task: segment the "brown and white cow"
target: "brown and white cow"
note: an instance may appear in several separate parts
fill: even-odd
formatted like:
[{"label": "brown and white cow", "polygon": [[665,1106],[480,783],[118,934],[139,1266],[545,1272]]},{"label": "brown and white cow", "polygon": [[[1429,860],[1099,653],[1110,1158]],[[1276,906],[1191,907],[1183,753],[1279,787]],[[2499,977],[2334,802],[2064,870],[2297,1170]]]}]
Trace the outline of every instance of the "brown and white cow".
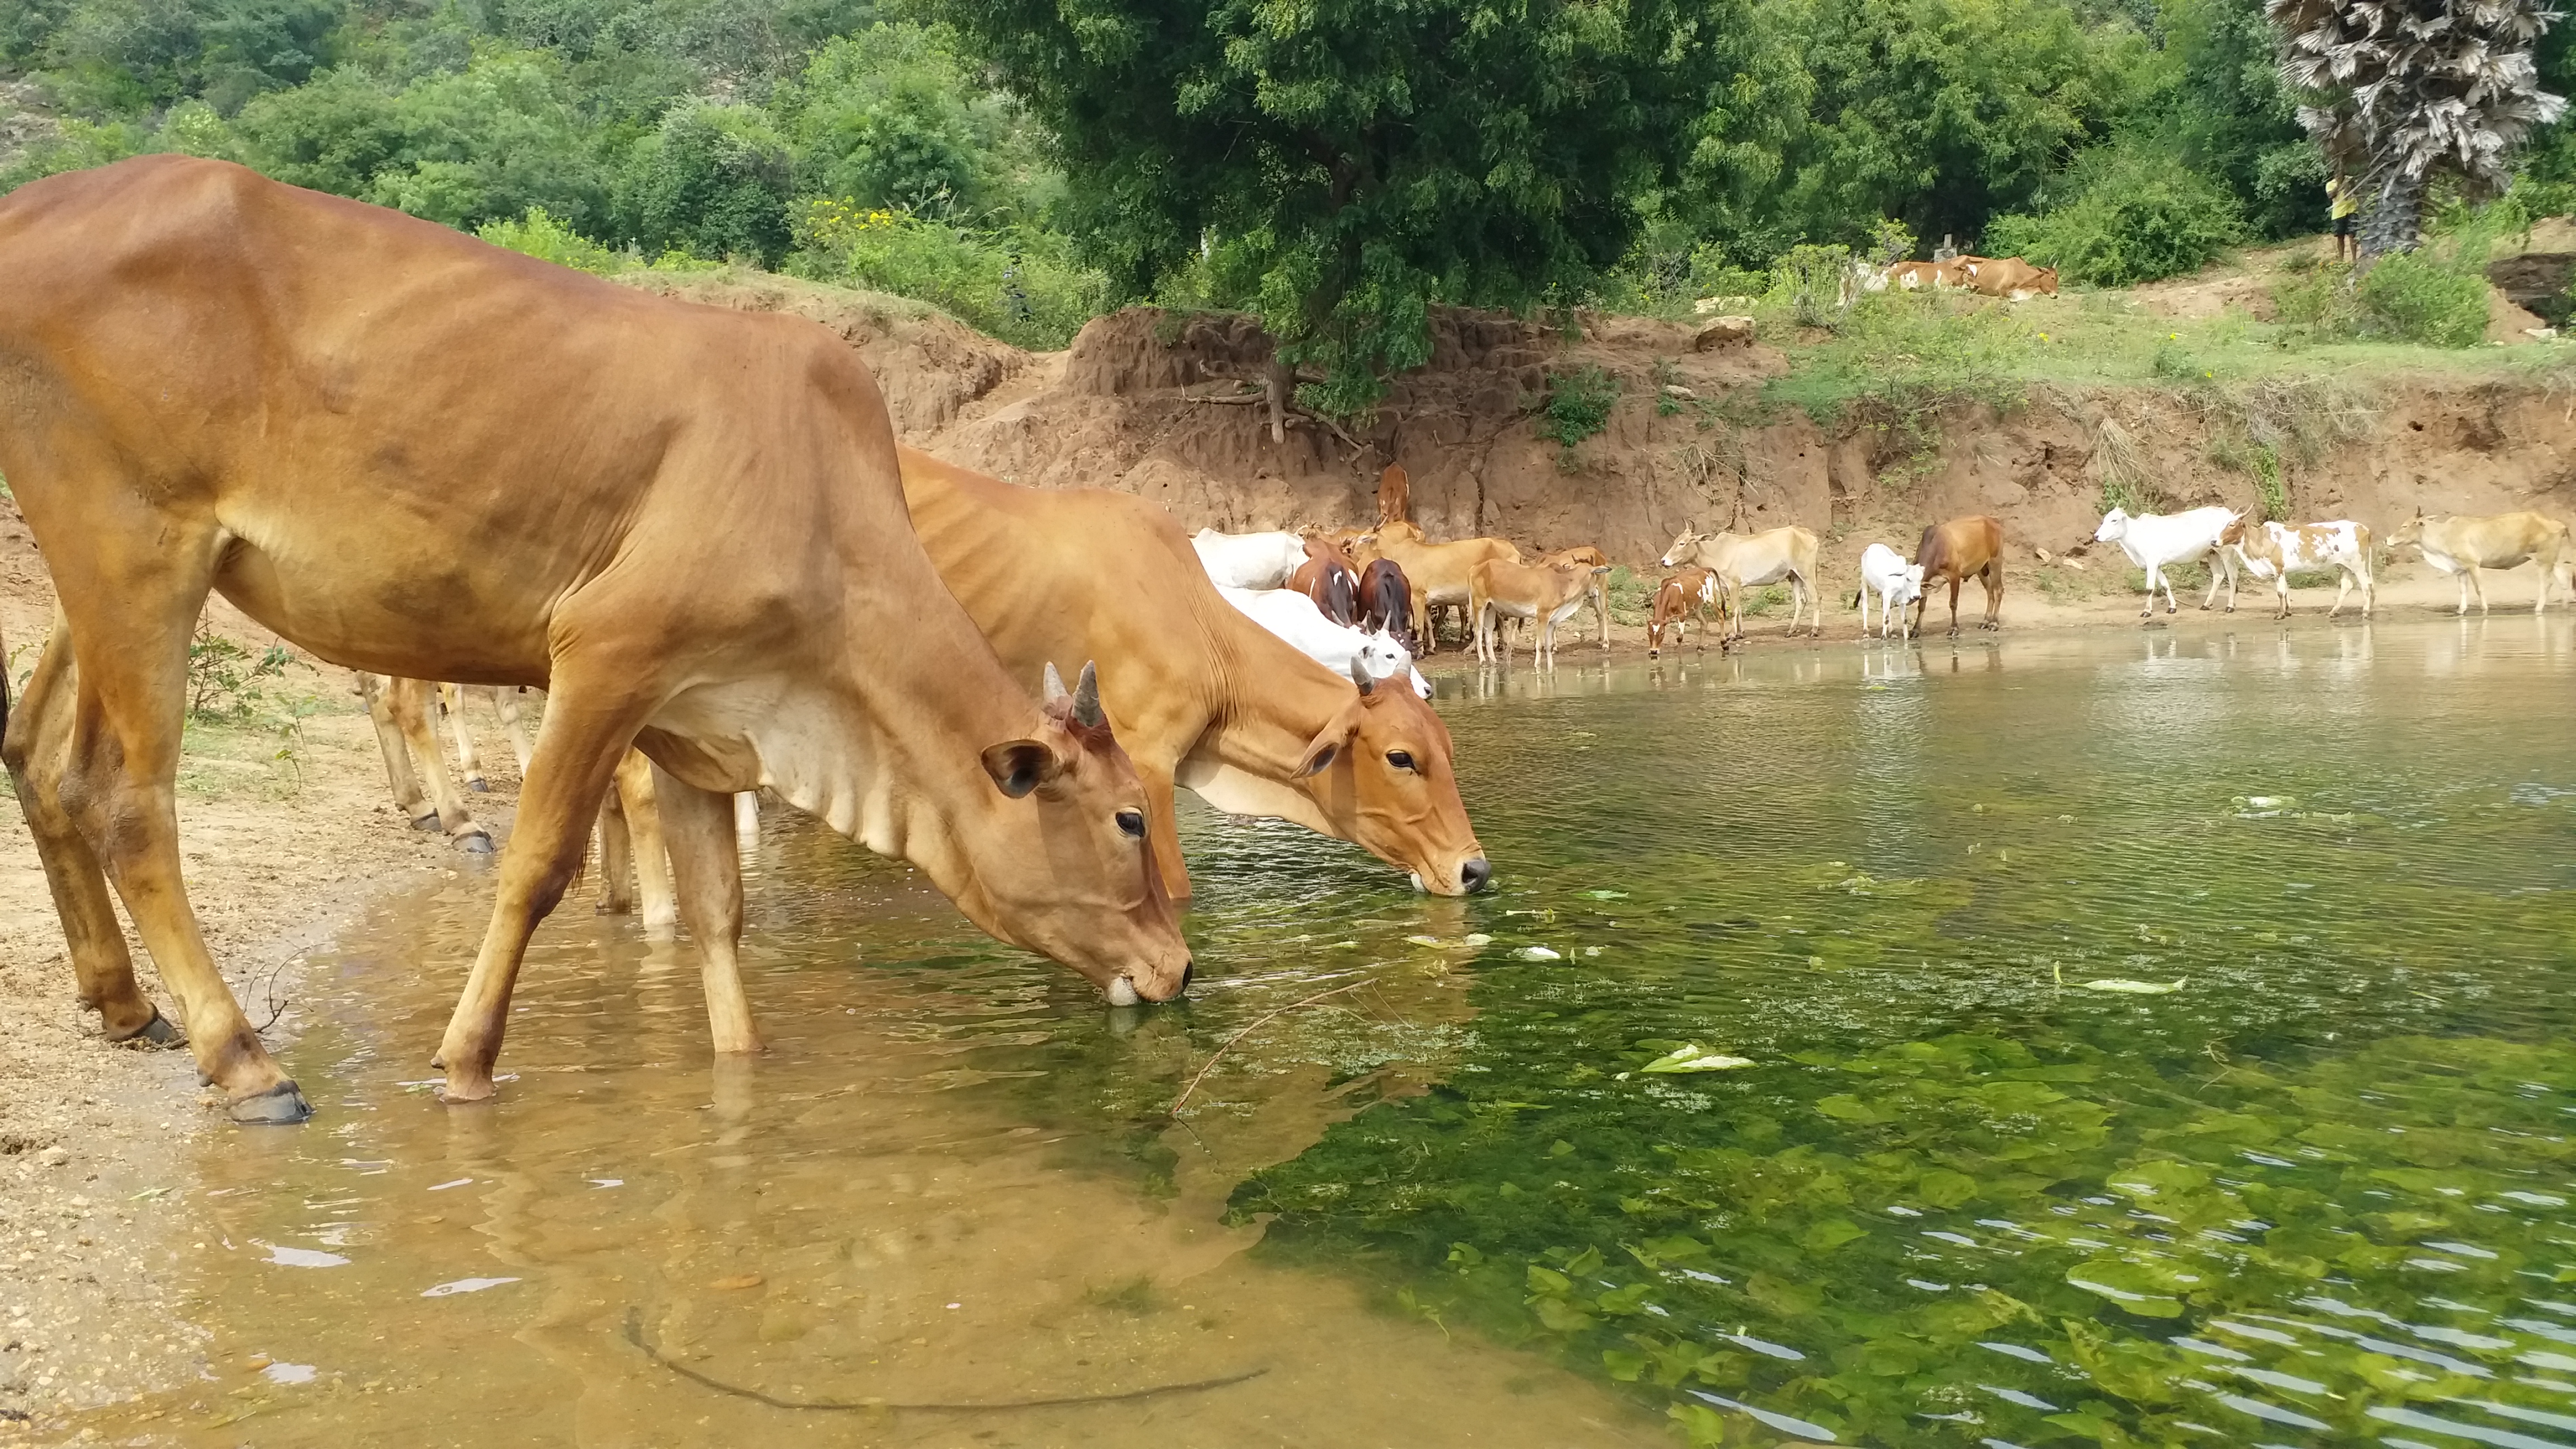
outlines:
[{"label": "brown and white cow", "polygon": [[1686,527],[1660,560],[1667,568],[1687,563],[1704,568],[1716,576],[1725,614],[1731,617],[1731,639],[1742,639],[1744,630],[1740,593],[1743,589],[1788,580],[1792,590],[1793,613],[1786,632],[1794,636],[1802,612],[1812,606],[1814,613],[1813,633],[1821,635],[1822,605],[1816,585],[1818,539],[1812,531],[1793,525],[1748,535],[1722,531],[1704,534]]},{"label": "brown and white cow", "polygon": [[1457,895],[1484,885],[1492,872],[1458,796],[1449,733],[1439,715],[1400,682],[1364,694],[1230,606],[1191,561],[1188,544],[1167,512],[1130,495],[1093,490],[1043,490],[1011,485],[908,448],[899,454],[912,520],[941,577],[1007,663],[1077,648],[1098,659],[1102,705],[1146,784],[1149,832],[1162,878],[1177,895],[1190,891],[1172,804],[1176,781],[1232,814],[1277,816],[1359,845],[1439,894]]},{"label": "brown and white cow", "polygon": [[1695,618],[1714,617],[1723,632],[1724,618],[1715,576],[1702,568],[1686,568],[1662,580],[1654,597],[1648,627],[1649,657],[1659,657],[1668,634],[1677,647],[1685,636],[1688,622]]},{"label": "brown and white cow", "polygon": [[[244,1121],[300,1121],[310,1109],[248,1023],[214,963],[185,892],[174,805],[188,642],[210,591],[323,660],[394,677],[548,687],[551,699],[497,877],[492,918],[440,1050],[449,1100],[487,1098],[527,940],[578,872],[602,794],[631,741],[651,757],[686,920],[716,981],[731,978],[741,899],[709,862],[732,857],[731,791],[764,785],[880,852],[904,856],[992,934],[1058,958],[1118,998],[1167,1000],[1185,987],[1190,955],[1144,839],[1144,787],[1106,728],[1032,698],[1035,677],[1006,673],[909,528],[883,398],[842,339],[803,319],[695,306],[635,292],[385,209],[288,187],[231,164],[162,154],[36,180],[0,203],[0,463],[51,570],[62,613],[0,743],[52,888],[81,992],[119,1038],[147,1031],[156,1014],[135,980],[110,885],[179,1003],[198,1066]],[[721,1047],[751,1040],[739,989],[708,1004]]]},{"label": "brown and white cow", "polygon": [[2227,571],[2230,583],[2227,612],[2235,610],[2234,579],[2238,572],[2273,581],[2277,598],[2276,617],[2286,618],[2290,612],[2290,573],[2298,570],[2331,568],[2337,570],[2338,593],[2327,617],[2335,616],[2354,587],[2362,592],[2361,616],[2370,617],[2375,600],[2370,529],[2349,519],[2296,525],[2268,521],[2255,526],[2240,519],[2226,527],[2219,539],[2235,566]]},{"label": "brown and white cow", "polygon": [[1292,573],[1287,587],[1307,597],[1328,622],[1345,627],[1357,626],[1361,615],[1359,568],[1338,542],[1326,535],[1312,532],[1304,537],[1305,561]]},{"label": "brown and white cow", "polygon": [[1950,520],[1926,527],[1920,539],[1914,564],[1920,572],[1911,633],[1919,632],[1934,582],[1947,580],[1950,617],[1948,635],[1959,634],[1956,606],[1963,581],[1971,576],[1979,579],[1986,591],[1986,612],[1979,628],[1991,630],[2000,629],[2000,604],[2003,592],[2003,526],[1994,517],[1979,515]]},{"label": "brown and white cow", "polygon": [[2430,519],[2420,511],[2389,536],[2390,547],[2417,546],[2429,566],[2460,578],[2458,613],[2464,615],[2473,588],[2482,614],[2489,611],[2479,571],[2485,568],[2510,568],[2535,559],[2541,568],[2535,614],[2545,611],[2554,584],[2576,590],[2576,546],[2571,546],[2569,524],[2534,512],[2522,511],[2487,517],[2446,516]]}]

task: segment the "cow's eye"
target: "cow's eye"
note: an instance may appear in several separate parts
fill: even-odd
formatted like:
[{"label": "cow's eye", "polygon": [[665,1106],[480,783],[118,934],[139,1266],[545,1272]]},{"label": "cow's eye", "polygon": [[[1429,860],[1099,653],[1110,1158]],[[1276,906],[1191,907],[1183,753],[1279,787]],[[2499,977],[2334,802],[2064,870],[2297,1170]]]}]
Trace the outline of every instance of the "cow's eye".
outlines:
[{"label": "cow's eye", "polygon": [[1145,821],[1141,812],[1134,810],[1123,810],[1116,813],[1115,819],[1122,832],[1131,838],[1143,839],[1146,832]]},{"label": "cow's eye", "polygon": [[1387,753],[1386,759],[1391,767],[1401,770],[1412,770],[1416,768],[1414,760],[1408,751],[1394,750]]}]

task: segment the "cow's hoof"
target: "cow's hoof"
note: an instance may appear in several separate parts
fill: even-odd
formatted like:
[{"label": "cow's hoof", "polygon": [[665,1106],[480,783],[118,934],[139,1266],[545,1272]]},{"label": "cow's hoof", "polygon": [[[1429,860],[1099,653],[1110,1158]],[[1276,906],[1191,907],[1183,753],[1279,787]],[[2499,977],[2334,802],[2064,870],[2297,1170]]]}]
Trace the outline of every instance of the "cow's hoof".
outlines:
[{"label": "cow's hoof", "polygon": [[413,818],[410,823],[413,829],[425,831],[440,831],[444,828],[436,812]]},{"label": "cow's hoof", "polygon": [[481,777],[471,777],[466,782],[466,788],[470,791],[481,793],[488,793],[489,789],[488,783]]},{"label": "cow's hoof", "polygon": [[156,1009],[151,1019],[135,1031],[110,1039],[120,1044],[138,1047],[168,1048],[186,1044],[183,1032]]},{"label": "cow's hoof", "polygon": [[230,1103],[227,1110],[232,1122],[245,1125],[293,1125],[302,1123],[312,1116],[312,1110],[292,1080],[287,1080],[267,1090]]},{"label": "cow's hoof", "polygon": [[488,834],[480,831],[476,831],[459,837],[456,842],[458,848],[465,853],[475,855],[488,855],[493,853],[493,844]]}]

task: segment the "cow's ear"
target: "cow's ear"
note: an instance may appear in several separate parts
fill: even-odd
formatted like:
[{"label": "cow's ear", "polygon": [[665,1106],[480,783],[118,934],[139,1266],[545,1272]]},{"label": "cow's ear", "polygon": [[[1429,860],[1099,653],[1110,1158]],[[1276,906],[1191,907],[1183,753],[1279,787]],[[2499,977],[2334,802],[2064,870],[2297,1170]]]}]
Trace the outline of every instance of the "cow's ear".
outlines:
[{"label": "cow's ear", "polygon": [[[1324,727],[1309,743],[1291,777],[1302,779],[1318,774],[1331,767],[1357,731],[1358,721],[1349,710]],[[1360,707],[1355,701],[1353,711]]]},{"label": "cow's ear", "polygon": [[1034,739],[1019,739],[992,746],[981,752],[981,763],[1003,794],[1015,799],[1024,797],[1061,776],[1067,768],[1063,759],[1047,742]]}]

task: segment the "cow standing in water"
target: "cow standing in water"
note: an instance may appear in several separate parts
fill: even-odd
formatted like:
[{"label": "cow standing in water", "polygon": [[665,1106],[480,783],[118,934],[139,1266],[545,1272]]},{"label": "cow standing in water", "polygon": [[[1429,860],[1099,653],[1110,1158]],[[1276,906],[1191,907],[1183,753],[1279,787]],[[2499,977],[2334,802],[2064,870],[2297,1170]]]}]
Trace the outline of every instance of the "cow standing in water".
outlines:
[{"label": "cow standing in water", "polygon": [[0,743],[52,890],[80,993],[114,1039],[153,1034],[158,1013],[136,983],[115,896],[178,1001],[198,1067],[242,1122],[295,1122],[311,1109],[247,1021],[212,958],[186,892],[174,802],[189,639],[211,592],[321,659],[394,677],[545,686],[551,692],[482,944],[439,1050],[448,1101],[488,1098],[528,938],[579,871],[600,800],[631,741],[651,757],[685,920],[704,957],[710,1023],[719,1051],[758,1049],[733,962],[743,918],[728,792],[765,785],[874,849],[912,862],[982,928],[1070,965],[1118,1001],[1169,1000],[1186,986],[1190,955],[1147,848],[1143,785],[1097,712],[1060,693],[1041,707],[943,585],[909,522],[882,394],[842,339],[810,322],[654,298],[381,208],[286,186],[226,162],[153,155],[27,183],[0,202],[0,461],[59,591],[58,621]]},{"label": "cow standing in water", "polygon": [[1947,580],[1950,617],[1948,635],[1960,633],[1956,608],[1963,581],[1976,576],[1986,589],[1986,613],[1979,627],[1986,630],[2000,629],[2000,603],[2003,592],[2003,533],[1999,519],[1980,515],[1954,519],[1927,527],[1921,536],[1915,561],[1919,588],[1910,632],[1920,632],[1933,583]]},{"label": "cow standing in water", "polygon": [[1716,577],[1725,613],[1731,617],[1730,639],[1740,640],[1744,633],[1741,593],[1745,588],[1787,580],[1792,592],[1792,616],[1786,632],[1794,637],[1802,613],[1811,603],[1816,613],[1812,632],[1821,635],[1821,596],[1816,588],[1818,540],[1812,531],[1793,525],[1747,535],[1723,531],[1704,535],[1687,526],[1660,560],[1666,568],[1688,563],[1706,569]]},{"label": "cow standing in water", "polygon": [[1723,632],[1724,621],[1715,576],[1704,569],[1686,568],[1662,580],[1654,598],[1648,626],[1649,658],[1659,657],[1668,632],[1676,647],[1683,641],[1690,619],[1714,616]]},{"label": "cow standing in water", "polygon": [[2258,526],[2239,521],[2231,524],[2221,535],[2222,546],[2232,558],[2228,612],[2235,611],[2234,575],[2239,570],[2257,579],[2271,580],[2277,596],[2276,618],[2287,618],[2290,612],[2289,574],[2297,569],[2336,569],[2339,591],[2327,617],[2338,614],[2347,596],[2357,585],[2362,595],[2361,616],[2369,618],[2376,598],[2371,560],[2372,536],[2367,527],[2349,520],[2297,525],[2268,521]]}]

